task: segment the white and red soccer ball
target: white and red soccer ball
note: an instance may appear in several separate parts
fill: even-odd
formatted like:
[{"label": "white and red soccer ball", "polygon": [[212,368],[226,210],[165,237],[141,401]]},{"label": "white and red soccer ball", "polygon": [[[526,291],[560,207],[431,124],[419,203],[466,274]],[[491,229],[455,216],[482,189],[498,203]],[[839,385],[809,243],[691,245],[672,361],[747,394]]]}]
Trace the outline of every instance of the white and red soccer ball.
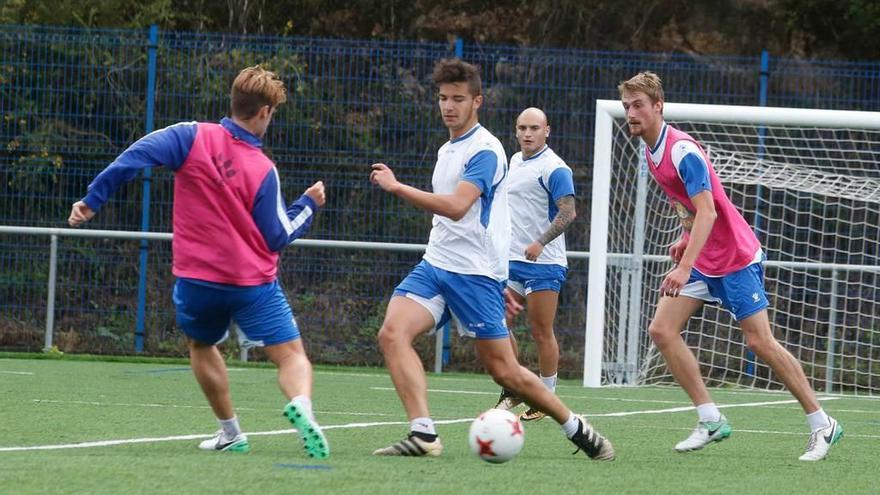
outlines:
[{"label": "white and red soccer ball", "polygon": [[477,417],[472,424],[469,433],[469,445],[474,454],[486,461],[492,463],[502,463],[510,460],[520,452],[524,444],[524,430],[522,424],[516,416],[509,411],[497,409],[490,409]]}]

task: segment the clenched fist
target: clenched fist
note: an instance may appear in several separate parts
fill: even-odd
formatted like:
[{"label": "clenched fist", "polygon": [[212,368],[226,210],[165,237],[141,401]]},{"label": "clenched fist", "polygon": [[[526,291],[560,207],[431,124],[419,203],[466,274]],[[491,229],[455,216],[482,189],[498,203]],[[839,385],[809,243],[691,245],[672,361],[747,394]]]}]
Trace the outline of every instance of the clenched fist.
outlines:
[{"label": "clenched fist", "polygon": [[324,206],[326,200],[325,193],[325,189],[324,185],[322,181],[319,181],[314,184],[305,190],[304,194],[308,196],[315,201],[316,205],[320,207]]},{"label": "clenched fist", "polygon": [[72,209],[68,221],[69,225],[73,227],[77,227],[92,219],[95,215],[95,211],[90,208],[84,201],[78,201],[72,205]]}]

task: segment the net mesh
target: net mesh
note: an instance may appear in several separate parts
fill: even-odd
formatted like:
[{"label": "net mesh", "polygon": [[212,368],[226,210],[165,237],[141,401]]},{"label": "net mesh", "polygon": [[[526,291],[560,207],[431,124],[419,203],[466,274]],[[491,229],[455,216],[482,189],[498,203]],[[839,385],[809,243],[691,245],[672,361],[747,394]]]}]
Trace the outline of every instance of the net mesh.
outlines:
[{"label": "net mesh", "polygon": [[[699,141],[707,151],[728,195],[756,232],[767,256],[765,285],[770,303],[769,315],[775,336],[802,364],[814,388],[825,391],[876,395],[880,389],[880,192],[880,132],[872,130],[669,121]],[[616,119],[613,130],[608,244],[609,256],[605,305],[604,380],[609,383],[673,383],[673,378],[647,332],[658,298],[658,287],[671,266],[667,248],[681,236],[679,222],[661,190],[647,174],[641,140],[630,138],[624,120]],[[696,355],[708,385],[736,385],[772,389],[783,388],[779,377],[749,351],[735,321],[726,311],[708,304],[689,323],[682,336]]]}]

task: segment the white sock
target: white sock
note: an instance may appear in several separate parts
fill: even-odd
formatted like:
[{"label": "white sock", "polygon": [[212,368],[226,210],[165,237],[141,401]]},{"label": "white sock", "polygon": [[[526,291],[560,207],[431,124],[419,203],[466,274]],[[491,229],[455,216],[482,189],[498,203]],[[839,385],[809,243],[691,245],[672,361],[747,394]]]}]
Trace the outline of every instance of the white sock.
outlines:
[{"label": "white sock", "polygon": [[577,416],[571,411],[568,420],[560,425],[564,432],[567,438],[571,438],[577,433],[579,426],[579,420]]},{"label": "white sock", "polygon": [[434,424],[433,420],[429,417],[416,417],[411,422],[411,431],[421,433],[432,435],[437,435]]},{"label": "white sock", "polygon": [[314,415],[312,409],[312,402],[310,398],[304,395],[298,395],[291,399],[290,403],[300,405],[305,411],[312,420],[314,420]]},{"label": "white sock", "polygon": [[237,416],[233,416],[232,418],[224,420],[218,418],[218,422],[222,428],[224,436],[230,439],[234,438],[242,433],[240,427],[239,422]]},{"label": "white sock", "polygon": [[822,408],[812,413],[806,415],[811,431],[815,432],[816,431],[830,426],[829,418]]},{"label": "white sock", "polygon": [[551,376],[546,377],[544,376],[540,376],[541,380],[544,384],[550,391],[555,393],[555,390],[557,382],[557,378],[558,374],[554,374]]},{"label": "white sock", "polygon": [[715,403],[711,402],[696,406],[696,408],[700,423],[701,422],[706,422],[708,421],[715,422],[720,420],[721,414]]}]

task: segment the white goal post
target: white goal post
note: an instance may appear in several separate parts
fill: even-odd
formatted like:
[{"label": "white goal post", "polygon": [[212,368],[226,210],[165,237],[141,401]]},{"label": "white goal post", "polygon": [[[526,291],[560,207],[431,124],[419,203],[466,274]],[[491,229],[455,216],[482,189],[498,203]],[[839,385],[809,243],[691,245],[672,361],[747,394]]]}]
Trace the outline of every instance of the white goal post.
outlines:
[{"label": "white goal post", "polygon": [[[730,198],[756,230],[767,258],[767,287],[774,335],[802,362],[813,387],[830,392],[880,394],[880,194],[880,113],[787,108],[665,103],[664,119],[702,142]],[[585,387],[671,382],[671,377],[646,332],[657,300],[660,279],[672,267],[666,249],[680,234],[677,218],[660,190],[648,175],[641,140],[629,137],[620,100],[596,100],[589,269],[583,383]],[[695,350],[704,375],[709,383],[773,388],[782,387],[775,375],[747,351],[733,321],[726,313],[706,305],[703,315],[693,319],[684,334],[686,343]]]}]

